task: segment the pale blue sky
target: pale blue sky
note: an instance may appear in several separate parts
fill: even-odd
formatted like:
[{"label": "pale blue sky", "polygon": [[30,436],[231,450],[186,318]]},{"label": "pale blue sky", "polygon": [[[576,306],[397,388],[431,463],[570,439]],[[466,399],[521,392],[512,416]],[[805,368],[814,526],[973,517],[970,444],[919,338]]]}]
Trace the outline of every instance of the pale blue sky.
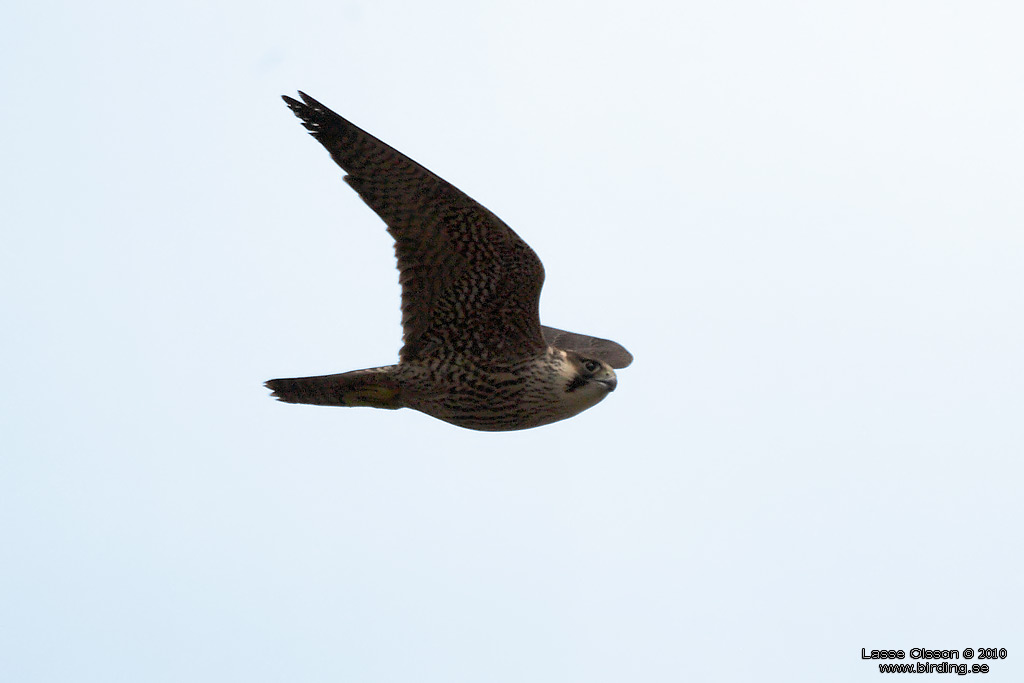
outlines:
[{"label": "pale blue sky", "polygon": [[[326,681],[380,682],[873,681],[880,675],[859,648],[1008,647],[992,680],[1021,680],[1024,480],[1024,59],[1019,8],[1012,2],[389,2],[8,2],[0,12],[4,213],[1,285],[0,680],[89,682]],[[335,372],[393,362],[400,342],[397,278],[389,235],[278,97],[302,89],[443,176],[504,218],[540,254],[548,273],[541,310],[547,324],[619,340],[637,357],[607,401],[574,419],[524,433],[486,434],[461,430],[414,412],[330,409],[277,404],[260,385],[266,378]]]}]

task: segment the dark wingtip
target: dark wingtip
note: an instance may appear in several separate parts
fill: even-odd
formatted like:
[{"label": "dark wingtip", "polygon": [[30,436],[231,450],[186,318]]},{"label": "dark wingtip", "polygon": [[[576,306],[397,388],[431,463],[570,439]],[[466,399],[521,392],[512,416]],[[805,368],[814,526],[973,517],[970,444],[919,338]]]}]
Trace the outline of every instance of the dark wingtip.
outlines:
[{"label": "dark wingtip", "polygon": [[283,400],[276,390],[276,385],[279,380],[269,380],[264,382],[263,386],[271,391],[271,397],[279,400]]},{"label": "dark wingtip", "polygon": [[316,135],[320,132],[320,124],[325,112],[330,112],[318,102],[301,91],[297,92],[303,100],[303,103],[286,95],[282,95],[283,100],[295,116],[299,118],[304,126],[311,134]]},{"label": "dark wingtip", "polygon": [[298,93],[300,97],[306,105],[313,107],[323,107],[323,105],[319,102],[305,93],[299,89]]},{"label": "dark wingtip", "polygon": [[327,109],[321,103],[304,92],[300,90],[296,91],[301,99],[301,102],[287,95],[283,95],[281,96],[284,101],[290,108],[294,109],[297,107],[307,107],[319,109]]}]

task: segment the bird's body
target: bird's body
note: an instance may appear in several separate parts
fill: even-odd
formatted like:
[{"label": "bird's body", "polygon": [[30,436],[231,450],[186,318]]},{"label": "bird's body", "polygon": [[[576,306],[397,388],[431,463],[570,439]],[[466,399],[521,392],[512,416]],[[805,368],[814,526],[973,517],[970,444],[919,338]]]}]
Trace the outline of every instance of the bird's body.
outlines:
[{"label": "bird's body", "polygon": [[407,406],[461,427],[489,431],[525,429],[571,417],[601,401],[617,385],[613,367],[626,367],[633,357],[615,342],[540,326],[538,308],[544,268],[532,250],[496,216],[444,180],[368,134],[301,92],[303,103],[285,96],[286,103],[347,173],[345,179],[384,221],[395,240],[402,288],[404,343],[397,365],[315,377],[270,380],[267,384],[277,398],[286,402],[396,409]]}]

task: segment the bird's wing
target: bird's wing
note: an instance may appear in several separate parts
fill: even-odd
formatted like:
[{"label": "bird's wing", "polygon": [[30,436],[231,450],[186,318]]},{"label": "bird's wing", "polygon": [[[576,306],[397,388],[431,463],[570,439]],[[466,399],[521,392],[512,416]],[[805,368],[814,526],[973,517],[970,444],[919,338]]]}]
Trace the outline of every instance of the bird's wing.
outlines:
[{"label": "bird's wing", "polygon": [[569,332],[546,326],[541,326],[543,336],[548,345],[565,350],[574,351],[585,357],[600,360],[605,362],[615,369],[625,368],[632,363],[633,357],[627,350],[616,342],[600,338]]},{"label": "bird's wing", "polygon": [[395,241],[402,292],[403,361],[458,352],[486,361],[504,362],[525,359],[545,350],[539,319],[539,298],[544,276],[543,266],[533,250],[493,213],[438,176],[356,126],[300,91],[301,102],[284,95],[284,101],[347,174],[344,179],[386,223]]}]

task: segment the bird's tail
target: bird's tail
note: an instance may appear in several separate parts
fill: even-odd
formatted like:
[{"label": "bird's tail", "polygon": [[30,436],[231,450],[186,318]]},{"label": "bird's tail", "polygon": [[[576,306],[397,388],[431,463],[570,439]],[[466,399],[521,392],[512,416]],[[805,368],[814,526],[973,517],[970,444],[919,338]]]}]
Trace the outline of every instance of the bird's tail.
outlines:
[{"label": "bird's tail", "polygon": [[272,390],[272,396],[283,402],[335,406],[360,406],[390,409],[395,409],[403,407],[400,397],[400,387],[393,377],[393,366],[386,366],[337,374],[300,378],[274,379],[265,383],[266,387]]}]

